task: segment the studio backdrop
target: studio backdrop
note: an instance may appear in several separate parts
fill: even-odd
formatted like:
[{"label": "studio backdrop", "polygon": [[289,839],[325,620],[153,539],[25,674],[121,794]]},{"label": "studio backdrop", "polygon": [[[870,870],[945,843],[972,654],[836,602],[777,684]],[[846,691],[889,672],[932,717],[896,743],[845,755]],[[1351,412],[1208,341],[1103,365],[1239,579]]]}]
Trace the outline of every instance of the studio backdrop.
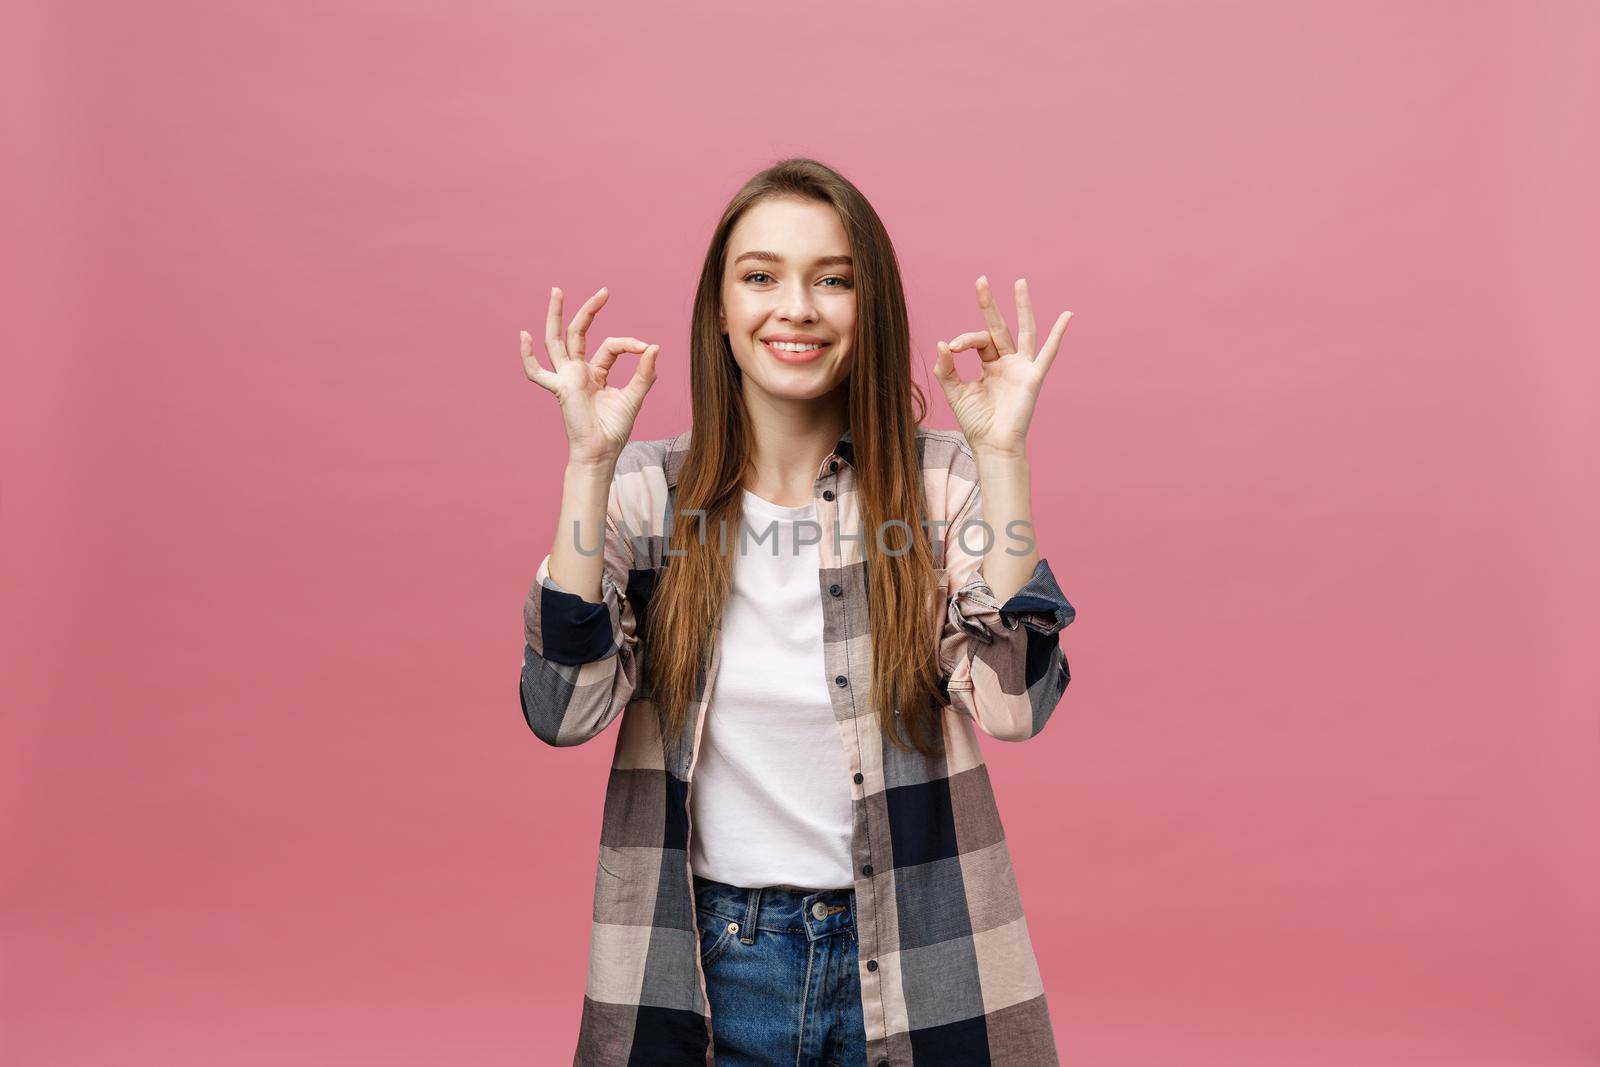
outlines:
[{"label": "studio backdrop", "polygon": [[936,342],[975,328],[974,278],[990,277],[1012,322],[1011,281],[1026,277],[1042,319],[1075,312],[1029,436],[1038,542],[1079,615],[1063,638],[1073,680],[1045,731],[1019,745],[983,738],[1063,1062],[1090,1067],[1593,1067],[1600,1054],[1600,685],[1597,675],[1597,264],[1596,9],[1584,2],[663,4],[20,2],[3,17],[5,266],[0,448],[4,689],[0,713],[0,1060],[16,1067],[571,1063],[586,974],[601,807],[616,732],[561,750],[532,735],[513,694],[525,594],[554,537],[567,444],[555,406],[518,365],[518,331],[541,331],[549,291],[611,294],[597,331],[660,343],[659,377],[634,436],[659,439],[688,426],[688,312],[716,213],[750,173],[791,154],[828,162],[872,199],[894,241],[910,304],[914,369],[935,427],[955,426],[931,373]]}]

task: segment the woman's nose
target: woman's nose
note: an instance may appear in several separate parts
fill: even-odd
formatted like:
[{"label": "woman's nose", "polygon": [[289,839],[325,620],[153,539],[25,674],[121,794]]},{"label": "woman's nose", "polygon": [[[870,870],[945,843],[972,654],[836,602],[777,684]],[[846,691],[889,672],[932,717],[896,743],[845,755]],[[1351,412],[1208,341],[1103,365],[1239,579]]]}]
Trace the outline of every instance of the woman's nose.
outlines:
[{"label": "woman's nose", "polygon": [[780,307],[780,315],[785,319],[797,321],[813,321],[816,317],[815,307],[807,298],[790,298]]}]

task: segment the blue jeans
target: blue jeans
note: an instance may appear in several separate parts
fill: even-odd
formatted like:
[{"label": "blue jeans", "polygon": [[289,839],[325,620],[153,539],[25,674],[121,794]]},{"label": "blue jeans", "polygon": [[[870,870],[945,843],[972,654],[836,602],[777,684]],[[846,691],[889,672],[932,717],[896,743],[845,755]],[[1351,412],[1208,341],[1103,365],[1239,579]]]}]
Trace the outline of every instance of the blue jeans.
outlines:
[{"label": "blue jeans", "polygon": [[849,888],[810,891],[790,886],[737,887],[694,876],[702,964],[706,974],[716,1067],[865,1067],[866,1045],[858,971],[854,890]]}]

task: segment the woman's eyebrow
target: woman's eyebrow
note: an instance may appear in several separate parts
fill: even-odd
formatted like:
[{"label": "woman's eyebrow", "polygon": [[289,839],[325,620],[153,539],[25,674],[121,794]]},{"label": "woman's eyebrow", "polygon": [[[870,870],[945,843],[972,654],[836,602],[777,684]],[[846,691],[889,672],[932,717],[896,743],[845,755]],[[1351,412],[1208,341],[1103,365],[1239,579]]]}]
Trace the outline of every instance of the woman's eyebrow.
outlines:
[{"label": "woman's eyebrow", "polygon": [[[780,255],[770,251],[756,250],[743,253],[734,261],[735,265],[747,259],[752,259],[765,262],[778,263],[783,263],[785,259]],[[815,266],[836,265],[853,266],[852,256],[846,255],[825,255],[817,258],[814,262]]]}]

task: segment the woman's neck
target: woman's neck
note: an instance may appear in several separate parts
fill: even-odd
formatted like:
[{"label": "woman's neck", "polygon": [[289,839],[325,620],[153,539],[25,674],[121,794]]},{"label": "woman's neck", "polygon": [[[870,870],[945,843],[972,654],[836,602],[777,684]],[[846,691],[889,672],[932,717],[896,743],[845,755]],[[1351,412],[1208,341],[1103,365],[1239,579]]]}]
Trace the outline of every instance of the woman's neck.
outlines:
[{"label": "woman's neck", "polygon": [[847,412],[841,399],[795,401],[765,398],[747,406],[751,416],[752,450],[750,469],[743,487],[768,501],[783,506],[797,506],[812,502],[817,471],[822,462],[832,451],[848,424]]}]

